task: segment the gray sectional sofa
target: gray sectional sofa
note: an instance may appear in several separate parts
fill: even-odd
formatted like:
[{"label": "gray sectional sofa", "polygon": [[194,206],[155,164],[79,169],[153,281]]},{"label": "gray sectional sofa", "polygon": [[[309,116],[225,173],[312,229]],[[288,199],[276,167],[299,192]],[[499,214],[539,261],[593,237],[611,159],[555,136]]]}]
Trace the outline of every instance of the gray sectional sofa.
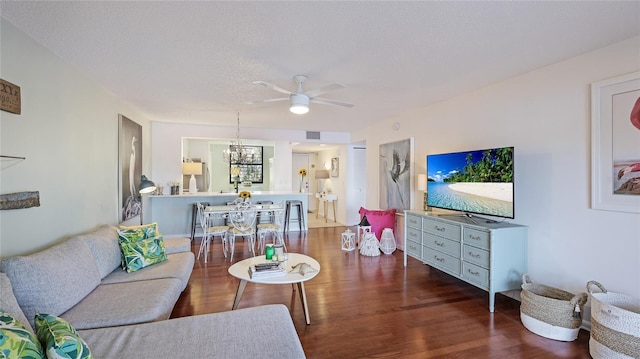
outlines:
[{"label": "gray sectional sofa", "polygon": [[95,358],[247,358],[267,354],[282,358],[305,358],[304,352],[287,308],[282,305],[271,305],[227,312],[167,320],[181,293],[186,287],[194,265],[194,256],[190,249],[190,242],[187,238],[165,239],[166,261],[129,273],[121,269],[121,257],[116,227],[104,226],[93,232],[73,237],[59,244],[35,254],[1,259],[0,268],[0,308],[7,311],[33,331],[35,314],[39,312],[57,316],[70,323],[87,343]]}]

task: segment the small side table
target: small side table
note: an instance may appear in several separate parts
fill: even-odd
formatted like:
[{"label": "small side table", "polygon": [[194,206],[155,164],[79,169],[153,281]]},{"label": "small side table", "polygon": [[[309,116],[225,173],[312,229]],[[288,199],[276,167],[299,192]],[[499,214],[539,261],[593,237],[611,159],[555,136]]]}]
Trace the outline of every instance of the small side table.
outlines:
[{"label": "small side table", "polygon": [[353,231],[352,233],[350,229],[348,229],[343,233],[342,234],[342,248],[340,248],[344,251],[352,251],[356,249],[355,246],[355,234]]}]

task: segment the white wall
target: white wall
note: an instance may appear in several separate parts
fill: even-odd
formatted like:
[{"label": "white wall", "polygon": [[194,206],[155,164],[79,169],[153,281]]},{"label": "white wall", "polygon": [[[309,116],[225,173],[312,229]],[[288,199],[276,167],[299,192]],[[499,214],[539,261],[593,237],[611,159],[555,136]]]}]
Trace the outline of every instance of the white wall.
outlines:
[{"label": "white wall", "polygon": [[[516,218],[512,222],[529,226],[529,273],[534,281],[562,288],[575,293],[584,291],[588,280],[598,280],[609,290],[640,298],[640,214],[594,210],[590,208],[590,83],[638,70],[640,66],[640,38],[634,38],[461,96],[389,120],[354,135],[354,139],[367,138],[367,167],[370,173],[377,173],[378,163],[376,147],[380,144],[415,136],[415,160],[418,173],[424,173],[425,154],[515,145]],[[373,208],[378,202],[378,176],[369,176],[367,184],[367,204]],[[400,131],[390,131],[396,120],[401,123]],[[414,192],[414,203],[421,203],[419,191]]]},{"label": "white wall", "polygon": [[4,257],[31,252],[48,247],[70,235],[88,231],[102,224],[116,224],[118,220],[118,114],[122,113],[143,126],[143,173],[148,173],[150,161],[148,119],[109,92],[93,83],[82,74],[17,29],[5,20],[1,18],[1,58],[0,77],[21,87],[22,114],[18,115],[0,111],[1,140],[1,154],[27,157],[23,161],[1,160],[0,193],[5,194],[26,191],[40,191],[40,207],[0,211],[0,256]]}]

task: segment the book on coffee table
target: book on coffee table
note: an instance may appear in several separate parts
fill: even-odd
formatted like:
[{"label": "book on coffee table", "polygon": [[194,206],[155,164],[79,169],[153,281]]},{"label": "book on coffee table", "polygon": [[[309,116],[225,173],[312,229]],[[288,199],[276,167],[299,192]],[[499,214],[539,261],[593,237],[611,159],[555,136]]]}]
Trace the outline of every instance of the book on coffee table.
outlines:
[{"label": "book on coffee table", "polygon": [[249,266],[249,273],[252,278],[262,278],[283,276],[287,274],[284,268],[281,263],[275,262],[268,262],[266,263],[262,263],[256,264]]}]

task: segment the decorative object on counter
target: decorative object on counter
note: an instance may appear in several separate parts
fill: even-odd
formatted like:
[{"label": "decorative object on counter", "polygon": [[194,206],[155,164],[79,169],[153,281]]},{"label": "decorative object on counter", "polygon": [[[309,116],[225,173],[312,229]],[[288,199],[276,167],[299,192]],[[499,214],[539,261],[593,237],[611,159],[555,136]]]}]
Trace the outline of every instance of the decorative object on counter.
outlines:
[{"label": "decorative object on counter", "polygon": [[252,195],[251,194],[249,191],[241,191],[238,196],[238,197],[242,199],[243,202],[248,202]]},{"label": "decorative object on counter", "polygon": [[236,167],[233,167],[230,171],[232,176],[234,180],[234,189],[237,194],[238,192],[238,184],[240,180],[240,168]]},{"label": "decorative object on counter", "polygon": [[198,192],[195,175],[202,175],[202,163],[188,162],[190,163],[182,163],[182,175],[191,175],[189,182],[189,193],[193,194]]},{"label": "decorative object on counter", "polygon": [[289,273],[293,273],[297,272],[303,276],[307,273],[311,273],[316,272],[319,270],[315,269],[308,264],[303,262],[303,263],[296,264]]},{"label": "decorative object on counter", "polygon": [[377,238],[374,233],[370,232],[366,232],[364,235],[364,239],[360,245],[360,254],[366,256],[380,256],[380,244]]},{"label": "decorative object on counter", "polygon": [[244,146],[241,141],[239,136],[240,128],[239,115],[239,111],[237,114],[237,126],[236,137],[235,141],[232,141],[228,149],[223,150],[223,160],[228,163],[243,164],[253,163],[254,161],[255,152],[252,148]]},{"label": "decorative object on counter", "polygon": [[300,174],[299,192],[302,193],[304,179],[307,174],[307,172],[305,168],[300,168],[298,172],[299,176]]},{"label": "decorative object on counter", "polygon": [[342,248],[340,248],[344,251],[351,251],[355,250],[355,234],[356,233],[352,232],[348,227],[346,231],[342,233]]},{"label": "decorative object on counter", "polygon": [[[640,300],[624,294],[609,292],[597,281],[588,281],[587,290],[591,298],[591,328],[589,346],[590,354],[594,359],[607,358],[637,358],[640,351]],[[591,290],[594,285],[600,289],[600,293],[595,293]]]},{"label": "decorative object on counter", "polygon": [[170,194],[173,195],[178,195],[180,194],[179,191],[180,182],[178,181],[169,181],[168,184],[170,188]]},{"label": "decorative object on counter", "polygon": [[588,297],[587,293],[574,294],[552,287],[532,282],[528,274],[524,273],[522,277],[521,306],[521,320],[524,326],[533,333],[551,339],[563,341],[572,341],[577,338],[582,322],[581,314]]},{"label": "decorative object on counter", "polygon": [[242,183],[243,187],[252,187],[252,182],[250,181],[243,181]]},{"label": "decorative object on counter", "polygon": [[382,232],[382,235],[380,241],[380,250],[385,254],[392,254],[396,249],[396,242],[394,237],[393,230],[390,228],[384,228]]},{"label": "decorative object on counter", "polygon": [[161,184],[157,184],[156,187],[156,191],[152,194],[157,195],[163,195],[164,193],[163,185]]}]

